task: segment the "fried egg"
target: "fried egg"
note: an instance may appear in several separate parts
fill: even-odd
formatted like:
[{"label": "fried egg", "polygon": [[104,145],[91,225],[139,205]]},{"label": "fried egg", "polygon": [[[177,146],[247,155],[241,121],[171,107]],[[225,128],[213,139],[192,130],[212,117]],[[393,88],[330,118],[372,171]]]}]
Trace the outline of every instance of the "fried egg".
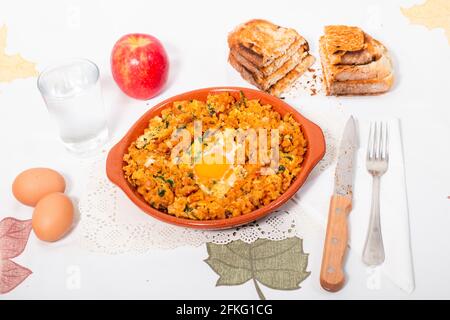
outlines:
[{"label": "fried egg", "polygon": [[236,181],[245,177],[246,172],[242,165],[235,165],[234,160],[235,148],[225,153],[224,135],[213,135],[203,140],[203,147],[201,160],[194,162],[193,170],[196,181],[202,191],[210,195],[221,198],[233,187]]}]

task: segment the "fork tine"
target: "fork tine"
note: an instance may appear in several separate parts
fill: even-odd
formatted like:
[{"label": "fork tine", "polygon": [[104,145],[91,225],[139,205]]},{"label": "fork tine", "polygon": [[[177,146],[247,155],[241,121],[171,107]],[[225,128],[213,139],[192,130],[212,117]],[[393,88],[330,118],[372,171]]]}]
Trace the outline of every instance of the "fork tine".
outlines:
[{"label": "fork tine", "polygon": [[378,154],[378,159],[383,159],[384,157],[384,137],[383,133],[384,129],[384,123],[382,122],[380,122],[380,132]]},{"label": "fork tine", "polygon": [[374,122],[374,128],[373,137],[372,142],[373,140],[372,153],[372,157],[373,159],[377,159],[378,143],[377,126],[377,122]]},{"label": "fork tine", "polygon": [[388,127],[388,123],[386,123],[386,130],[385,147],[385,158],[388,162],[389,158],[389,147],[388,149],[389,143]]},{"label": "fork tine", "polygon": [[373,124],[371,121],[370,125],[368,138],[367,149],[367,153],[366,157],[368,161],[371,157],[371,151],[373,139],[372,138],[372,130]]}]

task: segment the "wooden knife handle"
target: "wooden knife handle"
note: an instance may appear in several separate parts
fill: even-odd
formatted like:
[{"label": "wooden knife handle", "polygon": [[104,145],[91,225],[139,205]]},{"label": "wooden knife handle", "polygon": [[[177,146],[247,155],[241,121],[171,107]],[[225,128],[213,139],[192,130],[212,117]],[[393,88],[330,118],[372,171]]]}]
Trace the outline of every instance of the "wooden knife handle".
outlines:
[{"label": "wooden knife handle", "polygon": [[352,206],[351,199],[348,197],[337,195],[333,195],[330,202],[329,214],[321,268],[320,281],[322,287],[328,291],[335,292],[339,290],[343,287],[345,280],[345,276],[343,268],[343,264],[348,241],[348,234],[347,217],[351,210]]}]

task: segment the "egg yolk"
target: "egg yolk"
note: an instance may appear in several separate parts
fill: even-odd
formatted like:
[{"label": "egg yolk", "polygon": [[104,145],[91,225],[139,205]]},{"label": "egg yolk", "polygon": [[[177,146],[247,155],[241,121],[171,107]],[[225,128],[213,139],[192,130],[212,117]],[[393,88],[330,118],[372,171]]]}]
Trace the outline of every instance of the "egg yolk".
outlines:
[{"label": "egg yolk", "polygon": [[218,164],[214,163],[212,164],[204,163],[201,163],[194,165],[194,172],[199,179],[203,182],[206,183],[211,182],[214,180],[219,180],[226,176],[227,172],[230,171],[231,165],[229,164]]},{"label": "egg yolk", "polygon": [[213,161],[210,154],[206,156],[204,156],[203,161],[194,165],[194,172],[197,177],[201,182],[205,184],[209,184],[214,181],[218,181],[229,176],[232,172],[231,168],[231,164],[226,163],[225,157],[222,158],[222,161]]}]

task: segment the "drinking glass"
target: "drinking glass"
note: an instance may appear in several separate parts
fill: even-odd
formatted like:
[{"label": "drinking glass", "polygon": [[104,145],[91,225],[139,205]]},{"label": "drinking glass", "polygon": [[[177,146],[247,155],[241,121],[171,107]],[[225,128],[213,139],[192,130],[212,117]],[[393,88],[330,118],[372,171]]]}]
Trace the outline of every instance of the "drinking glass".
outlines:
[{"label": "drinking glass", "polygon": [[100,83],[99,70],[96,64],[86,59],[74,59],[48,68],[41,73],[38,79],[38,87],[45,102],[50,115],[55,119],[59,128],[60,137],[67,149],[75,154],[86,155],[91,154],[106,142],[108,138],[108,131],[104,106]]}]

